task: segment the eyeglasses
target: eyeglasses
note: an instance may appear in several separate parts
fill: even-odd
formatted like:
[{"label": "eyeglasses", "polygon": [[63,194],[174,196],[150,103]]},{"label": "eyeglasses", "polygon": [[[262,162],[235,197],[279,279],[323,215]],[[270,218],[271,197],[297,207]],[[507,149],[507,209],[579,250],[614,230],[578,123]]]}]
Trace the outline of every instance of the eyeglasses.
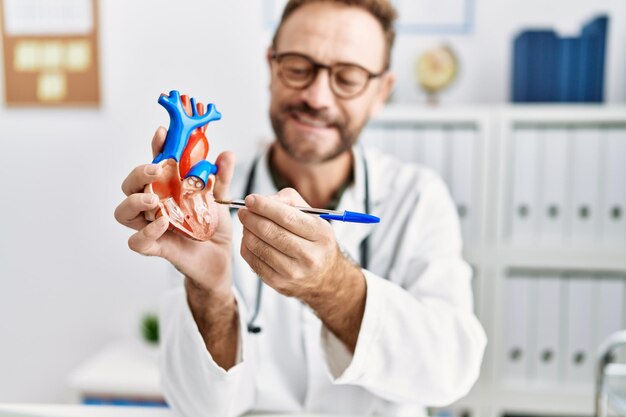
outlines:
[{"label": "eyeglasses", "polygon": [[327,65],[316,62],[311,58],[305,55],[293,52],[280,53],[280,54],[274,52],[271,57],[278,64],[278,75],[281,80],[287,87],[300,90],[305,89],[311,85],[316,79],[320,69],[327,69],[329,73],[330,87],[333,93],[340,98],[347,99],[353,98],[361,94],[367,87],[371,79],[380,77],[387,71],[385,69],[379,73],[373,73],[362,67],[356,64],[346,63],[336,63],[332,65]]}]

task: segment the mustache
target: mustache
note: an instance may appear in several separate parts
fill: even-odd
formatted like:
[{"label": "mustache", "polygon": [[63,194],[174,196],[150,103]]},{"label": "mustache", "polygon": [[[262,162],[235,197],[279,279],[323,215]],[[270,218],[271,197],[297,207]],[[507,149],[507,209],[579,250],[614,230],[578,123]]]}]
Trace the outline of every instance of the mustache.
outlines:
[{"label": "mustache", "polygon": [[335,126],[338,126],[342,123],[335,117],[332,116],[328,110],[324,109],[317,109],[313,108],[303,101],[302,103],[292,104],[288,104],[283,107],[283,111],[287,113],[301,113],[312,118],[319,120],[324,123]]}]

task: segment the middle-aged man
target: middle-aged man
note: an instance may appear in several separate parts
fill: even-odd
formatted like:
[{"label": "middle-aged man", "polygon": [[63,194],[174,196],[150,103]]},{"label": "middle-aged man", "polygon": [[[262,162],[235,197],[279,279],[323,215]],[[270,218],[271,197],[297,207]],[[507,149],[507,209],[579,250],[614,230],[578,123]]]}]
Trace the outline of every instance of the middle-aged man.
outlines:
[{"label": "middle-aged man", "polygon": [[[336,413],[417,416],[424,414],[424,406],[448,404],[466,394],[478,376],[486,338],[472,310],[471,270],[461,257],[460,227],[455,207],[442,180],[427,168],[403,164],[374,150],[354,146],[362,127],[382,106],[394,86],[394,75],[388,71],[395,12],[386,0],[290,0],[287,5],[267,57],[271,75],[271,119],[277,140],[248,167],[237,168],[238,178],[230,187],[235,158],[228,151],[220,155],[214,195],[222,199],[247,195],[246,205],[231,222],[228,210],[221,205],[218,230],[210,242],[194,242],[168,231],[166,221],[145,222],[143,212],[157,206],[154,196],[142,193],[145,185],[152,182],[161,169],[156,165],[138,166],[121,186],[128,197],[116,208],[116,219],[137,231],[128,241],[134,252],[166,258],[185,275],[185,287],[168,294],[162,313],[161,370],[166,399],[175,411],[185,416],[232,416],[252,411]],[[306,204],[373,213],[383,219],[379,225],[331,223],[291,207]],[[167,132],[160,127],[153,140],[153,152],[158,153]]]}]

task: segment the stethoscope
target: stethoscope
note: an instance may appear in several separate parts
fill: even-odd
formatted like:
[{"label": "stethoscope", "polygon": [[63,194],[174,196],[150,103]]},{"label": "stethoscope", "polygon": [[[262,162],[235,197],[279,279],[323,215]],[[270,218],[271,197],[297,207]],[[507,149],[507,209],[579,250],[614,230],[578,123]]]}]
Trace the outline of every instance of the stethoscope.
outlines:
[{"label": "stethoscope", "polygon": [[[260,277],[258,279],[254,312],[247,324],[247,329],[249,333],[256,334],[260,333],[262,329],[255,322],[260,312],[261,306],[261,301],[264,283]],[[362,159],[364,170],[364,210],[365,214],[370,214],[369,179],[367,163],[365,156]],[[359,248],[360,252],[360,266],[364,269],[368,269],[369,257],[369,235],[362,240]],[[260,157],[257,157],[253,162],[247,178],[246,185],[244,193],[244,197],[252,193],[255,179],[256,170]],[[231,215],[236,212],[236,209],[231,209]]]}]

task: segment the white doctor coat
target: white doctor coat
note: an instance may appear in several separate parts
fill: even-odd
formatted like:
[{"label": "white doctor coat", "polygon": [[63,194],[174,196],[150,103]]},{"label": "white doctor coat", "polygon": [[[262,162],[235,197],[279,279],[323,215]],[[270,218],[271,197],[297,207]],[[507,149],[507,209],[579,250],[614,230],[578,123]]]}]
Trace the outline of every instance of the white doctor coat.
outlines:
[{"label": "white doctor coat", "polygon": [[[240,323],[238,363],[227,372],[216,364],[207,350],[187,304],[184,288],[173,290],[165,297],[161,312],[162,329],[160,366],[165,397],[174,411],[183,416],[234,416],[253,411],[327,413],[361,415],[422,416],[425,406],[445,405],[465,395],[477,379],[486,342],[485,334],[473,311],[470,267],[463,259],[458,215],[445,184],[432,170],[402,163],[373,149],[355,148],[355,181],[343,194],[338,209],[364,211],[364,155],[367,161],[370,189],[371,213],[382,218],[381,223],[375,225],[332,222],[337,241],[358,261],[360,242],[370,233],[369,268],[363,271],[367,287],[365,312],[353,356],[307,306],[296,299],[284,297],[266,285],[263,290],[261,311],[256,323],[263,328],[260,334],[248,334],[246,324],[254,309],[258,279],[238,253],[243,228],[237,219],[233,219],[233,276]],[[271,194],[277,193],[268,170],[267,151],[256,166],[254,193]],[[249,170],[236,170],[240,180],[231,187],[231,196],[242,195]]]}]

